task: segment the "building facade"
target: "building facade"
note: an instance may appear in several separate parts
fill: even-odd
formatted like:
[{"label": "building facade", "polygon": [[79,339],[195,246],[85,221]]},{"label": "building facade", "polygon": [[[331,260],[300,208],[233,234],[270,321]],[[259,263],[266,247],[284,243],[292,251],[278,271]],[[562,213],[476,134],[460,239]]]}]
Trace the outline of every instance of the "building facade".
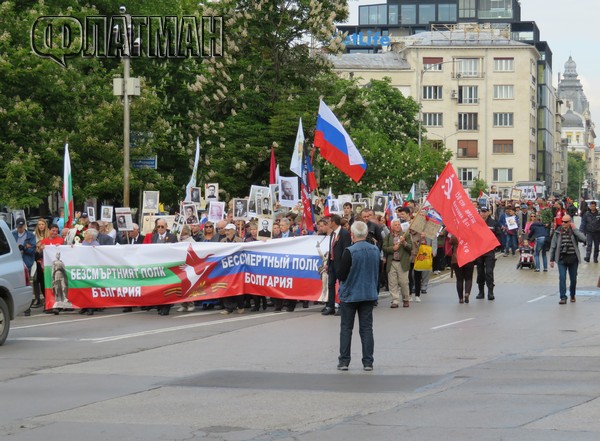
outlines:
[{"label": "building facade", "polygon": [[[522,22],[519,0],[389,0],[386,4],[358,5],[358,25],[339,25],[338,30],[348,33],[346,40],[347,53],[352,54],[353,75],[363,78],[363,83],[386,74],[404,94],[412,97],[421,104],[424,132],[427,139],[441,139],[454,154],[453,165],[460,170],[462,182],[468,186],[476,176],[507,193],[517,181],[544,181],[550,193],[564,184],[554,185],[557,167],[554,157],[561,140],[556,136],[561,133],[556,104],[557,94],[552,85],[552,53],[547,43],[542,41],[535,22]],[[392,74],[390,68],[376,69],[377,62],[365,62],[361,71],[358,65],[358,54],[375,56],[381,59],[386,50],[396,53],[396,63],[409,65]],[[340,73],[349,74],[349,63],[342,61],[345,55],[333,61]]]},{"label": "building facade", "polygon": [[576,63],[570,56],[564,66],[564,74],[559,79],[557,91],[559,98],[564,105],[564,111],[562,115],[562,129],[561,136],[564,141],[564,149],[581,154],[586,163],[586,171],[584,176],[573,178],[578,180],[578,184],[582,187],[582,194],[587,199],[596,198],[598,190],[599,168],[599,158],[600,150],[595,145],[595,127],[591,119],[588,101],[578,76]]}]

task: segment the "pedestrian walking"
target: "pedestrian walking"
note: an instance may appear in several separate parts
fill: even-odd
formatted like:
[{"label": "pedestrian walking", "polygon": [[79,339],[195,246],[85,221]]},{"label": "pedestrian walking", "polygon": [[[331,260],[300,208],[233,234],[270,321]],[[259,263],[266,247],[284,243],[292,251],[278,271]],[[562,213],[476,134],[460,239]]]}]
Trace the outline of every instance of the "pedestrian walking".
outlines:
[{"label": "pedestrian walking", "polygon": [[565,214],[561,219],[561,226],[557,228],[552,239],[550,251],[550,267],[553,268],[556,261],[558,265],[559,275],[559,289],[560,299],[559,304],[567,304],[566,285],[566,276],[568,271],[570,283],[569,288],[570,300],[572,303],[576,301],[576,289],[578,265],[581,259],[578,242],[586,243],[586,237],[582,232],[576,229],[575,224],[571,222],[571,217]]}]

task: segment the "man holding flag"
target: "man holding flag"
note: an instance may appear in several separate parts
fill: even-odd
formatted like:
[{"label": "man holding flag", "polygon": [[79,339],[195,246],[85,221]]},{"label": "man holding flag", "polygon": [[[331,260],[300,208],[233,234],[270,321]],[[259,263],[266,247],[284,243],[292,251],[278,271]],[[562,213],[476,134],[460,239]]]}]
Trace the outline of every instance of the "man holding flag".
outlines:
[{"label": "man holding flag", "polygon": [[494,286],[493,273],[495,262],[495,255],[494,250],[499,244],[496,233],[498,229],[497,225],[493,219],[489,217],[489,212],[483,209],[480,216],[461,184],[451,164],[448,163],[431,190],[427,200],[440,215],[448,232],[458,239],[457,254],[457,264],[461,266],[478,258],[478,284],[480,288],[479,299],[484,298],[483,288],[487,283],[488,289],[488,300],[494,300]]}]

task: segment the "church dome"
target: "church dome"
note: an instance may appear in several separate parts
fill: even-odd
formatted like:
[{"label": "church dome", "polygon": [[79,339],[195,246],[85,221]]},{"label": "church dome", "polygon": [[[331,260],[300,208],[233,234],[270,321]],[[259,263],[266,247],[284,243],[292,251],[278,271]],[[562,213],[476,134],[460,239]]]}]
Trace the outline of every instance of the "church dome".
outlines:
[{"label": "church dome", "polygon": [[564,66],[564,75],[567,76],[572,76],[577,77],[577,66],[575,62],[570,55],[569,58],[565,63]]},{"label": "church dome", "polygon": [[583,122],[581,117],[577,115],[571,110],[569,109],[563,116],[562,128],[570,127],[568,128],[583,128],[584,126]]}]

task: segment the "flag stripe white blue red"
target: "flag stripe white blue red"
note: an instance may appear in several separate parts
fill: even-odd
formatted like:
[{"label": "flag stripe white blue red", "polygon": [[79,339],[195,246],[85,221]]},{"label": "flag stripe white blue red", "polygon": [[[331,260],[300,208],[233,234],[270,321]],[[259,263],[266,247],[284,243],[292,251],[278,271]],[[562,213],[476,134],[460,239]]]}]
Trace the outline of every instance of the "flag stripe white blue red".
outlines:
[{"label": "flag stripe white blue red", "polygon": [[333,197],[332,196],[331,188],[330,187],[328,195],[326,199],[324,210],[324,216],[329,216],[331,215],[330,206],[331,201]]},{"label": "flag stripe white blue red", "polygon": [[320,103],[315,132],[314,145],[320,149],[320,155],[353,180],[358,183],[366,171],[367,165],[363,159],[354,143],[342,125],[333,113],[322,100]]},{"label": "flag stripe white blue red", "polygon": [[304,140],[305,140],[303,132],[302,119],[300,118],[293,152],[290,165],[290,170],[294,173],[299,177],[303,176],[302,175],[302,163],[301,163],[304,145]]},{"label": "flag stripe white blue red", "polygon": [[314,232],[314,226],[315,220],[312,202],[312,190],[310,186],[310,182],[309,175],[312,170],[312,166],[310,162],[310,156],[307,154],[306,147],[303,151],[302,164],[303,166],[301,184],[301,199],[303,207],[303,222],[305,223],[305,227],[308,232]]},{"label": "flag stripe white blue red", "polygon": [[446,167],[430,191],[427,200],[440,215],[448,232],[457,237],[459,244],[457,250],[457,257],[458,265],[462,266],[491,250],[497,247],[499,243],[496,237],[479,214],[461,184],[451,164],[447,163]]},{"label": "flag stripe white blue red", "polygon": [[186,202],[191,202],[191,188],[196,187],[197,181],[197,172],[199,160],[200,147],[199,138],[198,136],[196,144],[196,150],[193,171],[190,180],[186,186],[186,194],[184,200]]},{"label": "flag stripe white blue red", "polygon": [[70,229],[73,225],[74,217],[74,205],[72,189],[72,176],[70,158],[68,143],[66,143],[65,146],[64,165],[63,176],[63,189],[64,211],[64,226]]}]

